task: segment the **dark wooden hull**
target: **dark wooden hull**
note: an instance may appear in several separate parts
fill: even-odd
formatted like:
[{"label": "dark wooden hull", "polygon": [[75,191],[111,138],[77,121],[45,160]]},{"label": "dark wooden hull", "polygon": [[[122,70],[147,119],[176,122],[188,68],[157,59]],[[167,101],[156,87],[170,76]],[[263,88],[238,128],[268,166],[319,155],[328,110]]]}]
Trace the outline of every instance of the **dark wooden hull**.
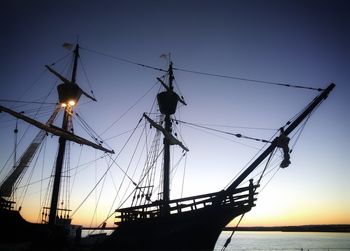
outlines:
[{"label": "dark wooden hull", "polygon": [[1,227],[0,244],[7,243],[18,243],[29,242],[32,250],[94,250],[98,251],[111,250],[213,250],[217,240],[223,228],[236,217],[250,211],[254,204],[255,186],[251,184],[247,187],[239,188],[230,194],[220,192],[189,197],[170,201],[167,207],[160,201],[145,205],[126,208],[117,210],[116,218],[120,220],[115,224],[119,225],[110,236],[106,236],[88,244],[85,240],[73,239],[68,238],[67,228],[62,225],[35,224],[24,221],[19,212],[10,208],[0,208],[0,217]]},{"label": "dark wooden hull", "polygon": [[63,228],[56,226],[50,226],[46,224],[41,224],[31,223],[24,220],[18,211],[14,210],[0,209],[0,244],[5,245],[17,244],[22,243],[27,243],[30,250],[61,250],[65,243],[65,233]]},{"label": "dark wooden hull", "polygon": [[232,220],[236,217],[250,210],[250,206],[233,207],[232,205],[222,205],[218,206],[211,206],[186,212],[153,218],[133,220],[134,221],[121,222],[117,228],[105,242],[96,248],[96,250],[213,250],[217,240],[223,228]]}]

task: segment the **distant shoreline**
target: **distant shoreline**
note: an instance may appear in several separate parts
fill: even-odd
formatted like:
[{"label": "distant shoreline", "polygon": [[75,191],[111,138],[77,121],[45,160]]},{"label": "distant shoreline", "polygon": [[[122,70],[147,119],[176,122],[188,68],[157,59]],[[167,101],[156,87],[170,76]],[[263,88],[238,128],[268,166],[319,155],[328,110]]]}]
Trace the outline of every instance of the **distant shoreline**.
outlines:
[{"label": "distant shoreline", "polygon": [[349,233],[350,231],[350,225],[348,224],[341,224],[337,225],[312,225],[290,226],[284,226],[264,227],[260,226],[252,227],[238,227],[237,229],[234,227],[226,227],[225,226],[224,231],[231,231],[236,229],[236,231],[271,231],[292,232],[336,232]]}]

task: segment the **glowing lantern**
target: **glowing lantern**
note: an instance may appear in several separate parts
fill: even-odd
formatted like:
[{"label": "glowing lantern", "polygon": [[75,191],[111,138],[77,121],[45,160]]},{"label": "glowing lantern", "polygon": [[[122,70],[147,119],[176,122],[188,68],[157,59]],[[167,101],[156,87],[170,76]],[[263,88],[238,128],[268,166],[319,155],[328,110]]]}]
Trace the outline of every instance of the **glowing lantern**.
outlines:
[{"label": "glowing lantern", "polygon": [[59,103],[60,103],[62,107],[66,107],[67,105],[72,106],[76,105],[82,93],[83,93],[79,86],[77,84],[69,83],[63,83],[59,85],[58,84],[57,88],[59,99]]}]

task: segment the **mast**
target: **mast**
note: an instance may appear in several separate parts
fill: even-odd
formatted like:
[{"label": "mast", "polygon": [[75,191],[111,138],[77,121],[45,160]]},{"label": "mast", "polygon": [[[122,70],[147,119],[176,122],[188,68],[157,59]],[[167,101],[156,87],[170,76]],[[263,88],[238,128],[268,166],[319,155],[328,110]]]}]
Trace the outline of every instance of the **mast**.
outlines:
[{"label": "mast", "polygon": [[[57,86],[57,88],[59,99],[59,105],[46,124],[44,124],[22,114],[0,105],[0,112],[5,112],[34,126],[42,130],[37,135],[34,139],[31,144],[17,162],[17,166],[7,177],[0,187],[0,197],[10,197],[13,190],[14,185],[21,174],[28,166],[41,143],[48,133],[59,136],[59,151],[56,159],[55,174],[51,203],[49,218],[49,224],[55,224],[60,183],[64,157],[65,153],[66,141],[72,141],[82,145],[86,145],[105,152],[107,153],[114,154],[113,150],[103,147],[100,142],[92,142],[69,131],[71,128],[71,120],[73,109],[82,94],[94,101],[96,101],[96,99],[85,92],[75,83],[79,53],[79,45],[77,44],[74,51],[74,61],[71,79],[71,81],[67,79],[51,68],[46,65],[49,71],[59,78],[63,83]],[[62,128],[57,127],[52,124],[61,108],[64,108],[64,114],[62,124]]]},{"label": "mast", "polygon": [[[168,138],[164,138],[164,152],[163,183],[163,199],[165,206],[166,204],[168,208],[168,204],[170,199],[170,142]],[[165,129],[168,133],[172,134],[172,124],[169,113],[168,113],[166,114],[165,115]],[[170,62],[169,67],[169,91],[167,92],[173,92],[173,79],[174,79],[172,66],[172,62]]]},{"label": "mast", "polygon": [[[326,99],[335,86],[335,84],[331,83],[320,95],[315,98],[295,120],[289,124],[289,125],[284,131],[284,135],[289,135],[306,117],[310,115],[313,110],[324,100]],[[270,146],[242,173],[224,192],[229,193],[239,186],[242,181],[247,178],[247,176],[273,151],[277,147],[277,143],[278,137],[276,137],[272,142]]]},{"label": "mast", "polygon": [[[166,90],[166,91],[159,93],[157,97],[159,108],[161,113],[165,115],[164,123],[165,121],[164,134],[171,135],[172,131],[172,124],[170,116],[176,112],[176,107],[179,100],[179,96],[173,91],[173,82],[174,78],[173,71],[172,62],[170,62],[168,71],[169,77],[167,86],[163,81],[158,78]],[[170,188],[170,146],[172,143],[170,137],[164,137],[163,142],[164,147],[163,164],[163,195],[162,199],[163,203],[163,207],[162,214],[167,215],[169,212]]]},{"label": "mast", "polygon": [[[53,189],[51,199],[50,211],[49,215],[49,219],[48,223],[51,225],[54,225],[56,221],[57,208],[59,196],[60,184],[64,158],[67,140],[63,137],[59,137],[59,145],[58,154],[56,160],[55,174],[54,178]],[[74,51],[74,61],[72,74],[71,79],[71,84],[75,84],[76,78],[77,69],[77,65],[79,54],[79,44],[77,44]],[[70,107],[68,104],[65,108],[62,124],[62,130],[68,131],[68,126],[70,118]]]},{"label": "mast", "polygon": [[[164,151],[163,182],[163,198],[165,213],[168,213],[169,208],[170,192],[170,143],[169,139],[165,137],[163,142],[164,146]],[[168,111],[165,115],[165,131],[171,134],[172,132],[172,123],[170,118],[170,114]],[[169,67],[169,89],[167,92],[171,95],[170,93],[173,93],[173,79],[174,79],[172,67],[172,62],[170,62]]]}]

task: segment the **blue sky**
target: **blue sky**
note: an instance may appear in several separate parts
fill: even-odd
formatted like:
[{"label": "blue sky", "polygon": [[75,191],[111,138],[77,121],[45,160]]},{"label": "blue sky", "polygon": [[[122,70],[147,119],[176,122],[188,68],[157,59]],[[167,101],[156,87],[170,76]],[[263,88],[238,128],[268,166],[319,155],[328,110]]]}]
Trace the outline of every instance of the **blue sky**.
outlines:
[{"label": "blue sky", "polygon": [[[337,84],[337,88],[312,117],[292,156],[292,166],[278,173],[261,195],[257,206],[246,220],[247,225],[271,224],[350,223],[350,201],[347,195],[349,188],[349,151],[350,147],[349,86],[350,45],[348,8],[345,1],[18,1],[1,1],[0,5],[2,38],[0,42],[1,62],[0,78],[1,88],[0,99],[18,99],[31,100],[46,93],[54,81],[53,77],[47,79],[49,84],[35,85],[29,92],[24,92],[38,79],[46,64],[50,64],[67,53],[61,46],[63,42],[76,42],[77,36],[82,47],[162,68],[166,67],[166,62],[158,56],[171,52],[175,67],[219,74],[277,82],[296,84],[322,88],[332,81]],[[313,98],[317,92],[247,83],[243,81],[223,79],[175,71],[176,80],[189,106],[181,108],[181,118],[191,122],[251,127],[278,128]],[[98,132],[102,132],[140,96],[152,87],[159,72],[105,58],[82,49],[81,56],[88,73],[89,81],[99,101],[94,108],[81,107],[81,113],[88,117],[90,111],[95,117],[87,120]],[[214,137],[206,141],[199,132],[189,130],[188,134],[184,133],[185,141],[191,150],[187,162],[188,167],[186,192],[190,195],[221,190],[256,151],[248,148],[246,153],[237,152],[241,146],[236,144],[232,147]],[[145,102],[142,107],[103,135],[108,138],[130,128],[127,124],[134,124],[150,102]],[[6,145],[14,143],[11,135],[1,146],[1,164],[3,162]],[[240,132],[268,138],[270,132],[248,131]],[[3,126],[1,135],[8,135],[13,129],[11,122]],[[82,75],[81,86],[87,90],[91,89]],[[120,146],[120,142],[114,141],[109,144],[117,150]],[[312,217],[319,208],[324,208],[318,217]],[[272,201],[280,201],[272,207]],[[57,70],[63,70],[58,63]]]}]

